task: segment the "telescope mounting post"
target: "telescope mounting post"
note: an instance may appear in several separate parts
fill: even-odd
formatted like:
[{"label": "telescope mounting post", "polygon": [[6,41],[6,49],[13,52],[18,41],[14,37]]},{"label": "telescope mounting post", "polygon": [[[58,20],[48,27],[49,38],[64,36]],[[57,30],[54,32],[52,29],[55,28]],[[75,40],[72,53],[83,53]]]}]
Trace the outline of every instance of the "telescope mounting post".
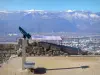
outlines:
[{"label": "telescope mounting post", "polygon": [[22,70],[25,70],[24,65],[26,61],[26,49],[25,51],[27,44],[27,39],[26,38],[22,38]]}]

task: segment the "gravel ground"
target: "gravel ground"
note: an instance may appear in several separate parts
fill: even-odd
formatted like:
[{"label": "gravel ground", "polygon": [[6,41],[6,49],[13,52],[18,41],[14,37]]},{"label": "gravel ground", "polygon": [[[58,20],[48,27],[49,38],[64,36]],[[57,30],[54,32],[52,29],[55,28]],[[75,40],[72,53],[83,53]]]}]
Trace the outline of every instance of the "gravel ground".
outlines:
[{"label": "gravel ground", "polygon": [[[45,75],[100,75],[100,57],[65,57],[61,56],[63,57],[27,57],[27,61],[35,62],[35,68],[40,67],[44,68],[46,69],[46,73],[42,74]],[[22,64],[21,59],[21,57],[13,57],[15,58],[11,58],[5,63],[4,63],[0,69],[0,75],[36,75],[32,73],[34,72],[30,72],[30,71],[26,69],[27,70],[21,70],[21,65],[22,67],[21,62]],[[83,69],[82,67],[83,65]],[[39,75],[41,75],[40,73]]]}]

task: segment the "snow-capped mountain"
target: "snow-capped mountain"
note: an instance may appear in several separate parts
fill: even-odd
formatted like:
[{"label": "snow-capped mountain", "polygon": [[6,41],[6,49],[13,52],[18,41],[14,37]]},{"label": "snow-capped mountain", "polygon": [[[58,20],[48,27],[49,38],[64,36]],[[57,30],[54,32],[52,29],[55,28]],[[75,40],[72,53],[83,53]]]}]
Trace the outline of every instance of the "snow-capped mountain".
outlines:
[{"label": "snow-capped mountain", "polygon": [[58,32],[100,32],[100,12],[95,13],[88,11],[77,11],[73,10],[59,11],[52,11],[36,10],[26,10],[24,11],[0,11],[0,33],[19,32],[18,31],[18,26],[22,26],[22,27],[30,32],[53,32],[51,31]]}]

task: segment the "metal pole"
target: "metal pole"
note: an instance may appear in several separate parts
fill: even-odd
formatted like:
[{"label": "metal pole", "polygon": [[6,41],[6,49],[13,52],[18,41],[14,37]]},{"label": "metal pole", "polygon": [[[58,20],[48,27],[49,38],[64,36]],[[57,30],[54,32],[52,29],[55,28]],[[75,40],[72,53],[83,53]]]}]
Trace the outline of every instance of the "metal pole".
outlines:
[{"label": "metal pole", "polygon": [[77,38],[78,40],[78,56],[80,54],[79,49],[79,38]]},{"label": "metal pole", "polygon": [[26,53],[25,49],[27,45],[27,40],[23,38],[22,39],[22,70],[25,70],[24,65],[24,64],[26,61]]}]

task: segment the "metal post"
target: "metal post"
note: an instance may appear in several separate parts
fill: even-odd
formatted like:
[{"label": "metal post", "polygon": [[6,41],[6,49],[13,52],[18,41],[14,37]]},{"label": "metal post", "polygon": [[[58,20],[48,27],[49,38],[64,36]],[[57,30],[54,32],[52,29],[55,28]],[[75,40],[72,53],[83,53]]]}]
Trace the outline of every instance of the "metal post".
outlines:
[{"label": "metal post", "polygon": [[77,38],[78,40],[78,56],[80,54],[79,49],[79,38]]},{"label": "metal post", "polygon": [[23,38],[22,39],[22,70],[26,69],[24,68],[24,64],[26,61],[26,53],[25,49],[27,45],[27,40]]}]

